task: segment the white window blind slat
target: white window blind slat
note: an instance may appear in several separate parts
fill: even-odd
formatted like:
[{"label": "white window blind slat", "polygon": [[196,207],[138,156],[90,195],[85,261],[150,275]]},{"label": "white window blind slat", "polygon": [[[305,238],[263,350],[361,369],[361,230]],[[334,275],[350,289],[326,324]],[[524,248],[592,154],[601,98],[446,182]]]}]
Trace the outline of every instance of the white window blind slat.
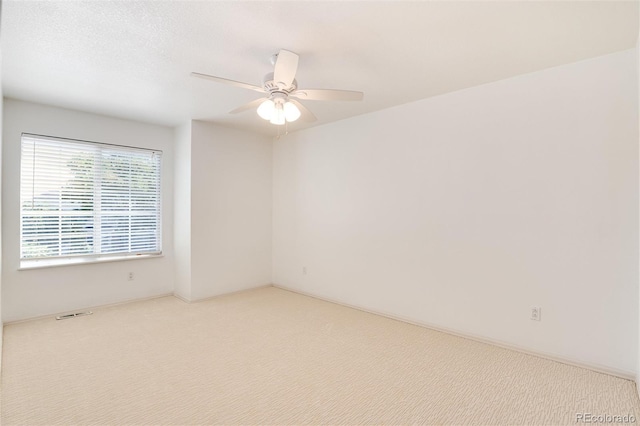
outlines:
[{"label": "white window blind slat", "polygon": [[161,152],[157,151],[41,136],[23,134],[21,164],[21,259],[25,260],[80,256],[99,256],[103,254],[161,254]]}]

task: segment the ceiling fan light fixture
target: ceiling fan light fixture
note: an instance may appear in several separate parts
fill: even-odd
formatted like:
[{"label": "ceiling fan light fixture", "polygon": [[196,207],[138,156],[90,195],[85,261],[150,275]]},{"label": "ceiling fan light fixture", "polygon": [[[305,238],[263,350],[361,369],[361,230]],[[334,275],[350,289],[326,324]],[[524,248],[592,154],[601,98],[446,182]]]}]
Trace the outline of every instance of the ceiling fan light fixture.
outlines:
[{"label": "ceiling fan light fixture", "polygon": [[284,114],[287,122],[292,122],[297,120],[301,115],[301,113],[297,106],[291,102],[286,102],[284,105]]},{"label": "ceiling fan light fixture", "polygon": [[292,122],[302,118],[303,121],[312,122],[317,120],[313,113],[302,103],[296,99],[331,101],[361,101],[364,93],[355,91],[331,89],[299,89],[297,81],[295,77],[298,69],[299,56],[295,53],[282,48],[277,54],[272,56],[272,63],[274,70],[264,76],[262,87],[202,73],[192,72],[191,76],[209,80],[228,85],[260,92],[268,98],[256,99],[231,111],[230,114],[237,114],[249,110],[257,110],[257,114],[263,119],[275,125],[283,125],[288,122]]},{"label": "ceiling fan light fixture", "polygon": [[276,110],[275,104],[271,99],[267,99],[258,107],[257,112],[260,117],[265,120],[271,120],[274,114],[275,108]]},{"label": "ceiling fan light fixture", "polygon": [[285,124],[285,114],[283,106],[284,105],[280,102],[276,103],[275,102],[275,107],[272,114],[270,121],[273,124],[277,125],[281,125]]}]

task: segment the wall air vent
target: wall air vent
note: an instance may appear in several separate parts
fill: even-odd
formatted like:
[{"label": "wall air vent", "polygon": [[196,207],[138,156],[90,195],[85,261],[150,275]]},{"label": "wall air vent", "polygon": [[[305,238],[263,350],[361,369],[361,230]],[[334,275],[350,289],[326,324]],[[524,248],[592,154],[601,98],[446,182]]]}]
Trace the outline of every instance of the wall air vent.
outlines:
[{"label": "wall air vent", "polygon": [[81,316],[91,315],[93,313],[90,311],[85,311],[87,312],[82,312],[74,313],[58,316],[57,315],[56,320],[60,320],[73,318]]}]

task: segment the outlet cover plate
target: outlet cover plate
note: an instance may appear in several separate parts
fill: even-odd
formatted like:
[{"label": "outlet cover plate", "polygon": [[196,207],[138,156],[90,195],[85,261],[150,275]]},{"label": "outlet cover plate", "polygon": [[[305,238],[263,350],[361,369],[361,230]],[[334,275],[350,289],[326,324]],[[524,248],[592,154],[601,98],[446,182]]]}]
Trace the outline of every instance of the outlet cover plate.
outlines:
[{"label": "outlet cover plate", "polygon": [[531,307],[530,314],[530,319],[534,321],[541,321],[541,308],[539,307]]}]

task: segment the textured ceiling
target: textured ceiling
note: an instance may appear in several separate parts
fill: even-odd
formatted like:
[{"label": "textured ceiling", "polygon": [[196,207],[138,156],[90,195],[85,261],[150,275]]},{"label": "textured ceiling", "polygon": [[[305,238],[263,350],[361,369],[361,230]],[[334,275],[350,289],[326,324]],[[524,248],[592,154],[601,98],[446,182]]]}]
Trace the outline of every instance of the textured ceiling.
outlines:
[{"label": "textured ceiling", "polygon": [[[1,33],[2,48],[2,82],[5,96],[172,126],[196,118],[273,135],[277,130],[251,111],[236,116],[226,112],[259,97],[258,93],[189,77],[189,72],[195,71],[260,85],[264,74],[272,70],[268,57],[283,47],[301,55],[297,79],[301,87],[349,89],[366,92],[364,102],[303,102],[320,118],[316,125],[480,84],[634,47],[638,36],[638,4],[634,1],[578,2],[530,1],[488,2],[482,1],[460,2],[274,2],[46,1],[3,1]],[[299,121],[291,124],[289,131],[311,125]]]}]

